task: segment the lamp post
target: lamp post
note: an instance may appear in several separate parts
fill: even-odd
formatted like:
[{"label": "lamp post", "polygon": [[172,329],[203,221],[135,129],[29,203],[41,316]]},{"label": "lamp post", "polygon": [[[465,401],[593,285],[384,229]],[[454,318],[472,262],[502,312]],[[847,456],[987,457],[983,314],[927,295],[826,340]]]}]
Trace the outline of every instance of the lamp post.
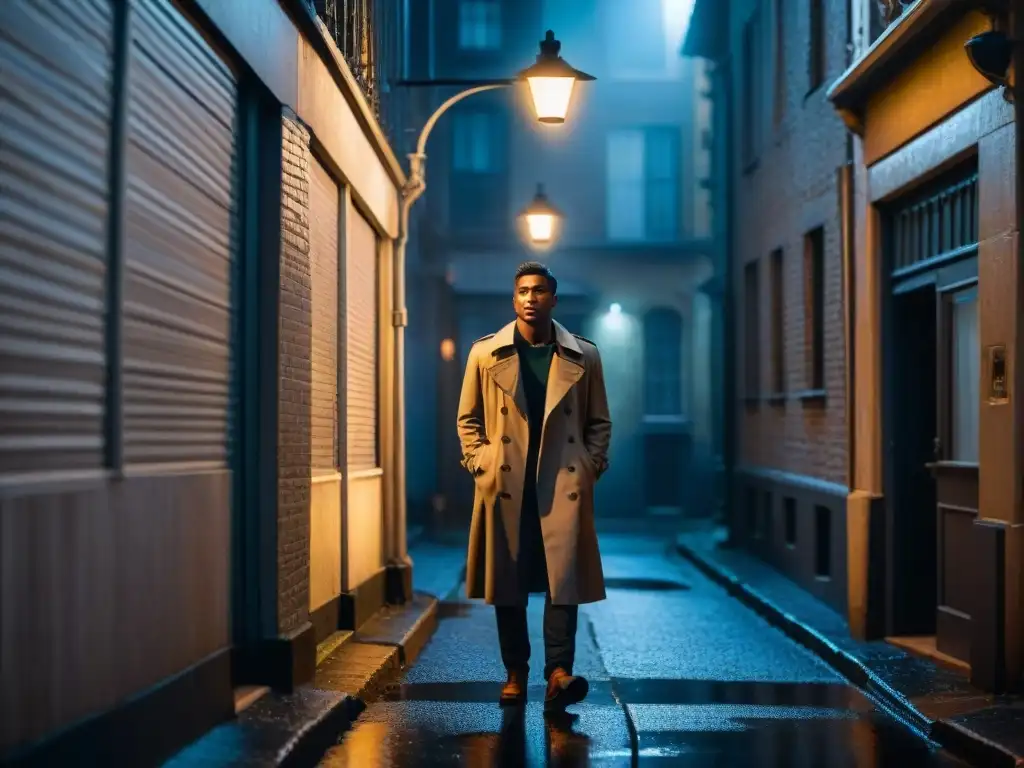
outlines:
[{"label": "lamp post", "polygon": [[550,203],[547,197],[542,184],[538,184],[536,193],[530,204],[520,213],[519,218],[523,223],[529,239],[534,246],[541,247],[550,246],[556,239],[562,218],[561,212]]},{"label": "lamp post", "polygon": [[406,602],[412,596],[411,563],[407,549],[404,361],[405,349],[404,329],[407,324],[405,280],[405,257],[411,208],[426,189],[425,167],[427,139],[440,117],[455,104],[475,94],[520,83],[527,84],[538,121],[553,125],[564,124],[577,81],[592,81],[596,78],[572,67],[560,57],[561,44],[548,29],[534,64],[518,73],[515,78],[496,80],[399,80],[396,85],[410,87],[464,86],[463,90],[444,101],[427,120],[419,136],[415,152],[410,154],[408,179],[401,192],[400,228],[393,254],[392,324],[394,328],[394,376],[393,409],[394,429],[392,471],[393,508],[389,528],[385,531],[388,563],[388,598],[390,602]]}]

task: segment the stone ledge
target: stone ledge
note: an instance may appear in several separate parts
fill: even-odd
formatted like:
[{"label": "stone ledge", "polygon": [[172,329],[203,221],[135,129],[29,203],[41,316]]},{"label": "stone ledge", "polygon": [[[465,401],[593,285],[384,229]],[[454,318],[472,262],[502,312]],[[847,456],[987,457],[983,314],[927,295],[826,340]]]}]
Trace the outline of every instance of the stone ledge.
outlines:
[{"label": "stone ledge", "polygon": [[386,686],[397,680],[407,666],[415,660],[437,626],[437,598],[417,593],[407,605],[385,607],[373,617],[361,631],[348,637],[319,664],[313,681],[289,694],[268,693],[234,719],[215,728],[180,752],[165,765],[173,768],[247,765],[268,766],[315,766],[323,755],[352,725],[365,708]]}]

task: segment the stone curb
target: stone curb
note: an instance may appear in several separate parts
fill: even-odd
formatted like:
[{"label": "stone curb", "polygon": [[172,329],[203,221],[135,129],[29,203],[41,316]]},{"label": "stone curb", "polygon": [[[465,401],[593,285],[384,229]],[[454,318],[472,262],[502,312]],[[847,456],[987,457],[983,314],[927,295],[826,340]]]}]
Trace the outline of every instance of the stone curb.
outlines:
[{"label": "stone curb", "polygon": [[675,549],[701,572],[789,637],[820,657],[830,666],[854,685],[866,691],[894,716],[908,725],[923,738],[933,741],[959,756],[987,766],[1016,768],[1022,764],[1014,754],[953,722],[942,720],[932,720],[924,715],[904,696],[881,679],[853,655],[841,649],[817,631],[790,614],[752,587],[739,579],[725,567],[712,561],[682,541],[677,541]]},{"label": "stone curb", "polygon": [[[288,694],[269,692],[234,719],[217,727],[173,756],[164,766],[234,766],[251,758],[254,763],[292,768],[316,766],[327,752],[339,742],[341,736],[352,728],[368,705],[389,685],[397,681],[419,655],[437,628],[438,603],[458,594],[465,571],[464,566],[456,583],[446,594],[439,597],[419,592],[405,606],[385,607],[362,628],[338,645],[318,667],[315,680]],[[260,753],[248,755],[243,752],[253,749]],[[327,667],[333,659],[335,670]]]}]

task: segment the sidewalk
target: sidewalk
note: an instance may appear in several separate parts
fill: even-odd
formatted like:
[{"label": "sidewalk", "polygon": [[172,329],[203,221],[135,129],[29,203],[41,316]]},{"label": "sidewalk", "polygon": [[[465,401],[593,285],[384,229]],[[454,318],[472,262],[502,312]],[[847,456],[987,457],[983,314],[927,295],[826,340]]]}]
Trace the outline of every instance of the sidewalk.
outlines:
[{"label": "sidewalk", "polygon": [[288,694],[269,692],[239,714],[234,720],[224,723],[178,753],[164,765],[177,768],[249,765],[266,766],[316,766],[325,752],[336,743],[383,688],[396,681],[414,661],[436,630],[438,605],[459,587],[465,567],[465,545],[456,541],[432,541],[419,537],[409,551],[413,561],[414,597],[407,605],[384,608],[356,632],[343,635],[333,645],[322,644],[314,681]]},{"label": "sidewalk", "polygon": [[1024,696],[990,696],[972,687],[965,677],[882,641],[863,642],[852,638],[844,618],[771,567],[740,549],[718,549],[716,537],[710,531],[681,534],[676,541],[679,553],[780,630],[821,657],[854,684],[870,693],[876,700],[923,735],[968,760],[986,766],[1024,766]]}]

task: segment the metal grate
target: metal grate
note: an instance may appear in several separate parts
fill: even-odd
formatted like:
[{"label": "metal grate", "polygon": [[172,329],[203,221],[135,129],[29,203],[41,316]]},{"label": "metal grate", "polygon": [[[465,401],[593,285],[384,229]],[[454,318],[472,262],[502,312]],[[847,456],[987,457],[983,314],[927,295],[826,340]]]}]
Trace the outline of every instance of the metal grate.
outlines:
[{"label": "metal grate", "polygon": [[352,73],[370,104],[375,114],[379,114],[380,100],[379,85],[381,81],[378,54],[378,35],[379,29],[374,0],[314,0],[314,8],[338,46]]},{"label": "metal grate", "polygon": [[973,169],[970,174],[897,206],[890,214],[893,274],[898,275],[956,255],[975,246],[978,240],[978,218],[977,171]]}]

